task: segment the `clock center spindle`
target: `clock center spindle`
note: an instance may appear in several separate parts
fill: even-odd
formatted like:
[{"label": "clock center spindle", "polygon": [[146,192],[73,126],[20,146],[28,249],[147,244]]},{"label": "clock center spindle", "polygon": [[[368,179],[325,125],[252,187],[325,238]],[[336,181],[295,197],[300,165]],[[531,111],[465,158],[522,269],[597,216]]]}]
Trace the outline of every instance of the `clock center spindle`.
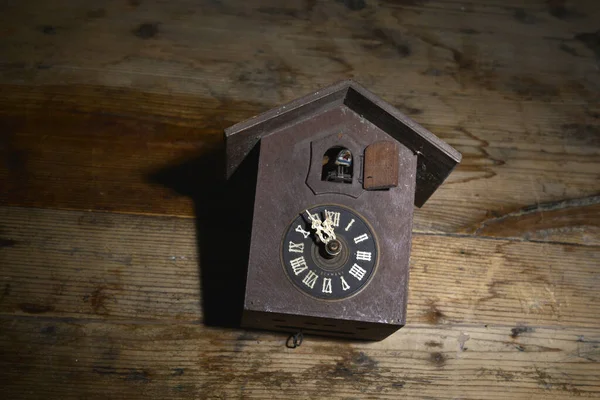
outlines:
[{"label": "clock center spindle", "polygon": [[341,253],[342,249],[342,246],[341,242],[336,239],[335,239],[328,242],[325,247],[325,250],[327,258],[333,258],[337,256]]}]

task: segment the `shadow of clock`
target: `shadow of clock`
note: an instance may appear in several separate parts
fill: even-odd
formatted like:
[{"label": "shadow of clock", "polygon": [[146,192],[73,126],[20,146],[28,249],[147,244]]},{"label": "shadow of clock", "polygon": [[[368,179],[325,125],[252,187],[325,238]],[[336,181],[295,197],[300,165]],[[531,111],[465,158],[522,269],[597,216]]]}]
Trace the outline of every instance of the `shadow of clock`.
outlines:
[{"label": "shadow of clock", "polygon": [[225,161],[225,149],[221,146],[209,150],[195,157],[153,172],[147,177],[150,181],[167,187],[182,195],[192,198],[195,210],[196,234],[199,258],[200,291],[204,325],[234,328],[240,327],[243,304],[251,230],[254,196],[256,184],[256,174],[252,172],[253,168],[246,167],[258,162],[258,148],[254,149],[244,162],[249,165],[244,165],[228,180],[224,179]]}]

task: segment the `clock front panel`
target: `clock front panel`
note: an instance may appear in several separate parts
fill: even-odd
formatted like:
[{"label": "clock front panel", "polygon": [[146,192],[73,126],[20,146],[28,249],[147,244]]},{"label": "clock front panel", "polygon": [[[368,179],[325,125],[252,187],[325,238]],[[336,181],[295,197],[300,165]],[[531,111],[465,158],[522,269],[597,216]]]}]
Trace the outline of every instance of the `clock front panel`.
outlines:
[{"label": "clock front panel", "polygon": [[[367,285],[376,270],[378,258],[378,249],[376,235],[366,219],[355,211],[347,207],[329,204],[312,207],[300,212],[285,231],[281,246],[281,259],[283,268],[291,283],[302,292],[317,299],[336,300],[345,299],[355,294]],[[320,223],[328,223],[334,236],[319,235]],[[319,221],[314,228],[313,219]]]},{"label": "clock front panel", "polygon": [[[286,315],[305,316],[400,324],[404,322],[413,209],[416,157],[408,148],[400,146],[399,186],[388,190],[346,192],[362,174],[361,157],[365,148],[374,141],[390,139],[383,131],[350,112],[339,109],[333,109],[261,139],[259,168],[256,191],[245,303],[245,309],[249,311]],[[318,179],[332,179],[331,187],[340,190],[313,190],[307,181],[313,157],[318,157],[318,166],[324,158],[322,150],[316,151],[315,141],[325,140],[335,134],[336,143],[325,143],[325,147],[338,146],[351,150],[355,162],[353,172],[342,168],[325,171]],[[341,246],[341,253],[333,257],[325,253],[311,222],[307,217],[306,210],[319,216],[322,222],[330,215],[334,234]],[[272,320],[263,316],[260,322],[253,322],[253,326],[285,325],[279,316]],[[340,151],[330,161],[342,163]]]}]

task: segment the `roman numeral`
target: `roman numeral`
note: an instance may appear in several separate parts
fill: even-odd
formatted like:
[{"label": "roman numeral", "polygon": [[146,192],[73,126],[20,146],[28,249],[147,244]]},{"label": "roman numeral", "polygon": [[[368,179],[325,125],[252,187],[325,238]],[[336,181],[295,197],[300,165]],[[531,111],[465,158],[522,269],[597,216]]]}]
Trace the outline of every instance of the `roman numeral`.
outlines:
[{"label": "roman numeral", "polygon": [[309,271],[302,281],[304,284],[312,289],[313,289],[319,277],[315,272],[311,271]]},{"label": "roman numeral", "polygon": [[371,252],[357,251],[356,255],[356,259],[358,260],[371,261]]},{"label": "roman numeral", "polygon": [[345,291],[349,289],[350,289],[350,287],[345,280],[343,276],[341,276],[340,279],[341,279],[342,289]]},{"label": "roman numeral", "polygon": [[348,231],[351,227],[355,221],[355,219],[352,219],[348,224],[345,229],[345,231]]},{"label": "roman numeral", "polygon": [[367,234],[363,234],[359,236],[354,238],[354,241],[356,244],[368,239],[368,235]]},{"label": "roman numeral", "polygon": [[289,252],[302,253],[303,253],[304,247],[304,243],[299,243],[297,244],[291,241],[289,243]]},{"label": "roman numeral", "polygon": [[305,240],[310,234],[310,232],[305,231],[302,227],[301,225],[298,225],[295,230],[296,232],[300,233],[304,236]]},{"label": "roman numeral", "polygon": [[323,279],[322,292],[325,293],[332,293],[332,289],[331,278],[325,278]]},{"label": "roman numeral", "polygon": [[350,268],[349,273],[353,276],[358,280],[361,281],[365,275],[366,274],[366,270],[361,267],[357,264],[355,264]]},{"label": "roman numeral", "polygon": [[305,260],[303,256],[297,258],[296,259],[290,260],[290,264],[293,270],[295,275],[299,275],[302,272],[309,268],[308,267]]},{"label": "roman numeral", "polygon": [[330,211],[325,210],[325,214],[326,218],[328,218],[332,221],[332,225],[336,227],[338,227],[340,222],[340,212],[336,212]]}]

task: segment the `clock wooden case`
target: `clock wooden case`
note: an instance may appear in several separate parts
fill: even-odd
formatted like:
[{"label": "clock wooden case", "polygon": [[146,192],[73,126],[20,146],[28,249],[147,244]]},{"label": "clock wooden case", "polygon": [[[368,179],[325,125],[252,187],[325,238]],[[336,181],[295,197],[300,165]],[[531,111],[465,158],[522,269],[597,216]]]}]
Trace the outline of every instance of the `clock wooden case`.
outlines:
[{"label": "clock wooden case", "polygon": [[[233,184],[235,175],[243,176],[244,191],[254,199],[243,312],[242,327],[309,333],[357,339],[381,340],[405,325],[406,315],[413,206],[421,207],[461,160],[460,153],[390,105],[353,81],[343,81],[226,129],[227,176]],[[324,239],[317,234],[328,231]]]}]

